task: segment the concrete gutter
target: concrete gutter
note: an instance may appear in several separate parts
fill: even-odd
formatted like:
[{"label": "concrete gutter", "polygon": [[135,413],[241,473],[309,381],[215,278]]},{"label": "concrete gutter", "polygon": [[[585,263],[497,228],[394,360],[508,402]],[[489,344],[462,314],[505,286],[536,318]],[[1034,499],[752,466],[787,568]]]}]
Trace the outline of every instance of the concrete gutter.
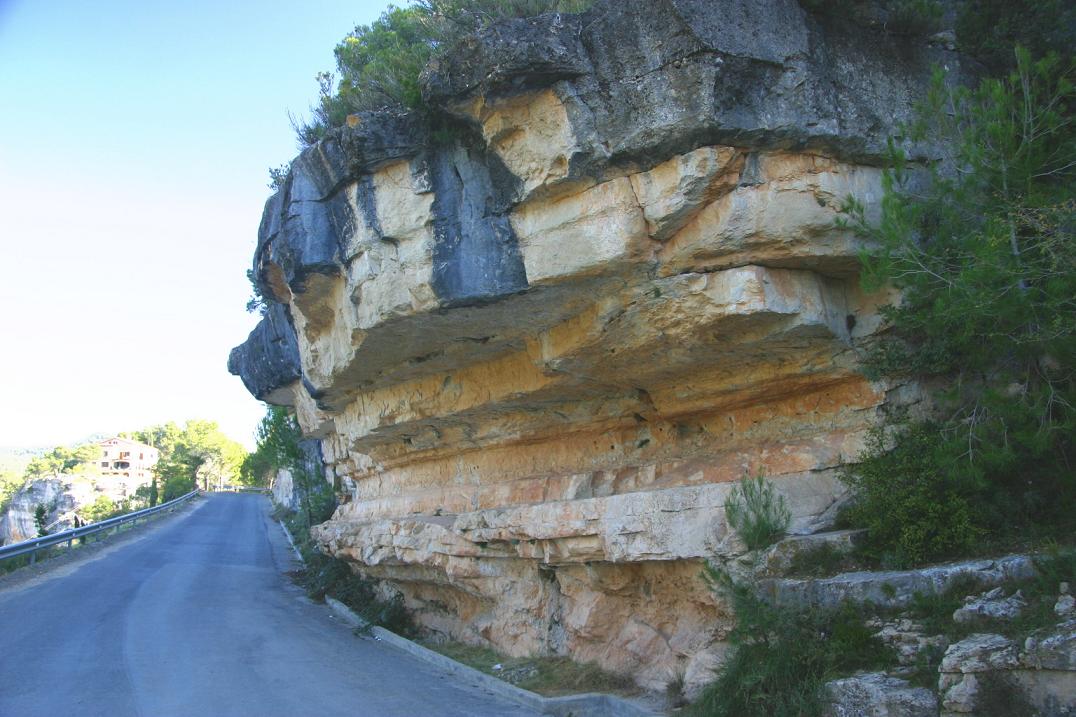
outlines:
[{"label": "concrete gutter", "polygon": [[299,562],[305,565],[305,562],[302,555],[297,547],[289,530],[282,520],[277,520]]},{"label": "concrete gutter", "polygon": [[468,683],[507,699],[515,701],[543,714],[558,717],[657,717],[660,713],[632,701],[609,694],[591,693],[558,697],[547,697],[525,690],[440,654],[378,626],[371,626],[344,604],[327,595],[325,601],[336,616],[351,626],[368,632],[376,640],[382,641],[415,657],[455,675]]}]

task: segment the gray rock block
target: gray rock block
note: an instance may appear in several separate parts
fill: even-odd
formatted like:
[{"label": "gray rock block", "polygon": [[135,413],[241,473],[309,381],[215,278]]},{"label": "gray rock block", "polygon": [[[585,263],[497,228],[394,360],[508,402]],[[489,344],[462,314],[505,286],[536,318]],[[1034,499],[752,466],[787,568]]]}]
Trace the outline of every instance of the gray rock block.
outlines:
[{"label": "gray rock block", "polygon": [[1042,634],[1034,635],[1026,639],[1021,661],[1024,665],[1033,669],[1072,671],[1074,680],[1076,680],[1076,619],[1071,619]]},{"label": "gray rock block", "polygon": [[1004,588],[998,587],[979,595],[969,596],[965,599],[965,604],[954,612],[953,620],[958,623],[968,623],[986,619],[999,620],[1014,620],[1027,606],[1027,602],[1019,590],[1006,598]]},{"label": "gray rock block", "polygon": [[938,713],[937,697],[929,689],[912,686],[904,680],[887,676],[881,673],[867,673],[827,683],[825,687],[829,700],[825,713],[826,717],[935,717]]},{"label": "gray rock block", "polygon": [[1013,641],[1001,635],[980,633],[972,635],[948,648],[939,668],[942,673],[959,673],[963,674],[1016,668],[1020,664],[1018,647]]},{"label": "gray rock block", "polygon": [[792,566],[796,557],[827,546],[842,554],[850,553],[857,541],[867,532],[863,530],[838,530],[799,536],[791,536],[776,543],[765,550],[760,557],[761,574],[776,576],[787,572]]},{"label": "gray rock block", "polygon": [[293,383],[301,378],[300,360],[296,336],[284,305],[273,303],[264,317],[251,333],[245,342],[231,351],[228,362],[228,372],[241,377],[247,390],[260,400],[276,403],[288,403],[288,397],[281,394]]},{"label": "gray rock block", "polygon": [[959,580],[970,579],[985,587],[994,586],[1010,580],[1030,578],[1036,573],[1031,557],[1022,554],[995,559],[964,561],[912,570],[845,573],[831,578],[813,579],[773,578],[760,580],[760,588],[768,598],[781,605],[811,605],[833,608],[846,601],[861,603],[871,602],[878,605],[900,607],[910,605],[916,593],[933,594],[942,592]]}]

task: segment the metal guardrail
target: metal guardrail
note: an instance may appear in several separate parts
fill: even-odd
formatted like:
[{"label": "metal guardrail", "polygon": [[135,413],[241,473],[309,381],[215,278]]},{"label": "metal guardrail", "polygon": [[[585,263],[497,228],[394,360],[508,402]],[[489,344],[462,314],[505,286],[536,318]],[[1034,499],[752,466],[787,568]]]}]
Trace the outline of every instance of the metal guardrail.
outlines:
[{"label": "metal guardrail", "polygon": [[200,491],[196,490],[185,495],[159,505],[76,528],[0,547],[0,561],[29,553],[31,557],[30,562],[35,563],[36,551],[66,542],[70,548],[75,539],[81,539],[93,534],[115,528],[119,526],[172,508],[198,495]]}]

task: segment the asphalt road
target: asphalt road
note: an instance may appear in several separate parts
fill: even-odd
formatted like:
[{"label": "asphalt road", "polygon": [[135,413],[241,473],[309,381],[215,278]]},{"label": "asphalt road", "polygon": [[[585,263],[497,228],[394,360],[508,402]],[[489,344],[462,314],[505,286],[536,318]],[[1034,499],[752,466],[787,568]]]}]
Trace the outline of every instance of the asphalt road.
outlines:
[{"label": "asphalt road", "polygon": [[294,565],[294,556],[279,526],[268,517],[269,501],[263,496],[226,494],[205,497],[186,514],[149,529],[145,535],[80,564],[23,584],[0,588],[0,717],[26,717],[66,715],[143,715],[148,717],[258,715],[379,717],[533,715],[529,710],[488,694],[381,642],[358,636],[330,616],[325,607],[309,601],[284,573]]}]

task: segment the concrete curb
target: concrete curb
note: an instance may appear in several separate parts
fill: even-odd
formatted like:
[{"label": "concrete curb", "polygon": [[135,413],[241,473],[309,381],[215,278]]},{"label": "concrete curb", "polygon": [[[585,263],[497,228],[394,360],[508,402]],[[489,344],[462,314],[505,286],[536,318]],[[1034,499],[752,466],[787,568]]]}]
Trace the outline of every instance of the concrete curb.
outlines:
[{"label": "concrete curb", "polygon": [[371,626],[345,605],[332,597],[326,596],[325,601],[336,616],[353,627],[367,629],[374,639],[384,642],[417,658],[447,671],[478,687],[547,715],[558,717],[656,717],[660,714],[628,700],[608,694],[592,693],[559,697],[545,697],[523,689],[442,655],[378,626]]},{"label": "concrete curb", "polygon": [[300,563],[305,565],[305,561],[297,547],[289,530],[282,520],[277,520],[280,526],[296,556]]}]

